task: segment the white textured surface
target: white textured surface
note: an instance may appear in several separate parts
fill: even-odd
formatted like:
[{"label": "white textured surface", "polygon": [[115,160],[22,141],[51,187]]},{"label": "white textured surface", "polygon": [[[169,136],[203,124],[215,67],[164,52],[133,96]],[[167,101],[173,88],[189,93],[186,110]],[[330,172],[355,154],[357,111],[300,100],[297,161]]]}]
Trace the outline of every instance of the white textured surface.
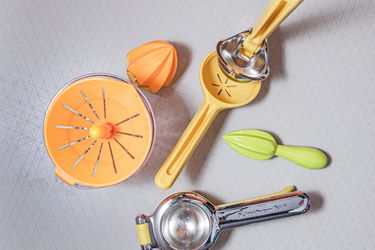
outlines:
[{"label": "white textured surface", "polygon": [[[375,44],[375,6],[372,0],[305,1],[270,39],[272,77],[264,85],[262,92],[255,102],[246,107],[220,114],[174,187],[168,191],[157,190],[152,177],[203,100],[199,84],[199,66],[205,55],[214,48],[217,40],[227,37],[250,26],[266,5],[267,1],[253,0],[231,1],[125,1],[52,1],[2,0],[0,11],[0,249],[138,249],[134,221],[134,217],[139,213],[151,213],[165,196],[179,190],[193,190],[202,192],[215,201],[229,202],[275,191],[288,184],[296,184],[301,190],[311,193],[313,200],[313,209],[306,215],[239,228],[223,234],[215,249],[326,249],[375,249],[374,230],[375,155],[372,150],[375,142]],[[91,72],[106,72],[124,76],[126,65],[125,55],[131,49],[145,42],[157,39],[164,39],[177,43],[182,69],[174,86],[151,98],[158,122],[158,141],[152,158],[146,168],[130,180],[114,187],[97,190],[84,191],[67,186],[54,176],[52,164],[44,148],[42,136],[43,118],[49,102],[59,88],[74,77]],[[319,171],[306,170],[281,159],[260,162],[245,158],[230,149],[221,138],[222,133],[245,128],[262,129],[275,133],[286,144],[317,146],[327,151],[333,160],[329,167]]]}]

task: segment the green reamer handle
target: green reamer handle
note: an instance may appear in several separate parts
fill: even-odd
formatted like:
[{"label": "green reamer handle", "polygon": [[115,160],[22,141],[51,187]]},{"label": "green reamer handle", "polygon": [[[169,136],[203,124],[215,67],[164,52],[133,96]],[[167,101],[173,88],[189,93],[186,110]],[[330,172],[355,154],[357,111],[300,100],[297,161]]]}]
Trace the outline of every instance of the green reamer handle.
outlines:
[{"label": "green reamer handle", "polygon": [[317,169],[324,168],[327,164],[327,156],[321,151],[315,148],[309,147],[296,146],[292,146],[278,145],[275,155],[283,158],[293,162],[303,167],[313,169]]}]

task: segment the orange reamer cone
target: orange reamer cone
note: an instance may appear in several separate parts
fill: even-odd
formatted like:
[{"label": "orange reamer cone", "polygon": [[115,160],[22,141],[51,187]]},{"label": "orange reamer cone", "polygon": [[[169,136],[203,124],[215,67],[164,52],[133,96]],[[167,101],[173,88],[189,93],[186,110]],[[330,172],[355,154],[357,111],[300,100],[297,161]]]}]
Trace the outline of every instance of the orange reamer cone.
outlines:
[{"label": "orange reamer cone", "polygon": [[160,90],[164,86],[168,86],[172,81],[177,69],[178,60],[177,57],[177,51],[173,45],[164,41],[152,41],[154,42],[147,43],[134,49],[128,53],[127,57],[128,63],[128,74],[131,81],[141,87],[149,89],[150,91],[154,93]]}]

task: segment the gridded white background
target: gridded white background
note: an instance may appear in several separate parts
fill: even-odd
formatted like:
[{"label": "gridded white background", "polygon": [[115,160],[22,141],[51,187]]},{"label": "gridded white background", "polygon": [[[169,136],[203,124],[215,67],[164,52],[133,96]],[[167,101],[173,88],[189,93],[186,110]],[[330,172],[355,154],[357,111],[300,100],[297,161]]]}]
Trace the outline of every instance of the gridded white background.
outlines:
[{"label": "gridded white background", "polygon": [[[259,0],[223,1],[134,1],[125,0],[109,1],[55,1],[0,0],[0,249],[139,249],[133,218],[140,213],[150,214],[165,196],[180,190],[194,190],[203,193],[215,202],[228,202],[273,192],[289,184],[295,184],[302,190],[311,194],[314,208],[305,215],[243,227],[223,233],[215,249],[375,249],[374,232],[375,228],[374,197],[375,157],[373,151],[375,140],[375,62],[375,3],[370,0],[305,1],[270,39],[272,76],[265,83],[256,101],[246,107],[221,113],[207,134],[173,188],[167,191],[158,190],[153,183],[153,176],[203,100],[199,84],[199,67],[202,60],[215,46],[217,41],[245,29],[255,21],[268,2]],[[150,98],[158,122],[157,143],[151,159],[145,168],[130,180],[114,187],[87,191],[70,187],[55,177],[52,164],[44,148],[42,134],[43,118],[50,100],[65,83],[80,75],[93,72],[106,72],[124,76],[126,67],[126,53],[134,47],[155,39],[172,41],[178,48],[180,64],[176,83],[171,87]],[[221,138],[224,132],[245,128],[262,129],[274,133],[286,144],[317,146],[329,153],[332,162],[327,169],[314,171],[305,169],[279,158],[260,162],[243,157],[227,146]]]}]

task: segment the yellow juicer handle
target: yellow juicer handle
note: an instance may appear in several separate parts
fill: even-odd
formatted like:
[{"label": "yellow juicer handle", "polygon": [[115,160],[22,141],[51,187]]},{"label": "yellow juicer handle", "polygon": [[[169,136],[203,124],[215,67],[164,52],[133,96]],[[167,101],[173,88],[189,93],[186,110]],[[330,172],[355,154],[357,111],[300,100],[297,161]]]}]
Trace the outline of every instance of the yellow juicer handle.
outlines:
[{"label": "yellow juicer handle", "polygon": [[301,0],[272,0],[261,17],[257,21],[251,32],[247,37],[243,43],[243,46],[241,52],[247,56],[251,57],[257,52],[264,42],[266,38],[270,36],[273,32],[288,15],[303,1]]},{"label": "yellow juicer handle", "polygon": [[262,200],[267,198],[281,195],[293,192],[297,190],[296,186],[292,185],[284,188],[280,191],[275,193],[270,194],[259,197],[253,198],[248,199],[239,201],[236,202],[219,205],[216,207],[220,208],[230,206],[234,204],[247,202],[251,202],[259,200]]},{"label": "yellow juicer handle", "polygon": [[189,158],[199,143],[201,139],[205,133],[220,110],[215,104],[211,103],[205,99],[202,105],[197,113],[193,118],[175,146],[161,167],[157,174],[155,178],[155,183],[159,188],[164,189],[169,189],[173,184],[183,168],[186,162]]}]

